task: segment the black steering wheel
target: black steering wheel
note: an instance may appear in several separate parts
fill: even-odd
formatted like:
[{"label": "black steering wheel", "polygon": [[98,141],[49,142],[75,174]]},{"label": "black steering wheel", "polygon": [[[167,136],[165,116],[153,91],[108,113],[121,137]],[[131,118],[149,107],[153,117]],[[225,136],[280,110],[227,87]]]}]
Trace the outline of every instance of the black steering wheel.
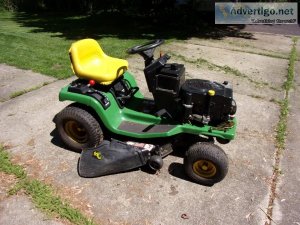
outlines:
[{"label": "black steering wheel", "polygon": [[131,48],[127,50],[127,53],[132,54],[141,53],[151,49],[155,48],[160,45],[164,43],[164,40],[162,39],[157,39],[152,41],[151,41],[142,45],[138,45]]}]

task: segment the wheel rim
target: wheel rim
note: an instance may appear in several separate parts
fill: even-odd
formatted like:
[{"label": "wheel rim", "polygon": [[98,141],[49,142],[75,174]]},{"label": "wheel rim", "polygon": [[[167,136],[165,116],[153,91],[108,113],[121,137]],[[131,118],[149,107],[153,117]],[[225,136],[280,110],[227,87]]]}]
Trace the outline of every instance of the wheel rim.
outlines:
[{"label": "wheel rim", "polygon": [[211,178],[216,174],[217,170],[216,166],[210,161],[206,160],[199,160],[193,163],[193,171],[198,175],[205,178]]},{"label": "wheel rim", "polygon": [[74,120],[68,120],[64,125],[64,129],[68,136],[74,141],[78,143],[83,143],[87,142],[88,138],[88,134],[86,130],[81,124]]}]

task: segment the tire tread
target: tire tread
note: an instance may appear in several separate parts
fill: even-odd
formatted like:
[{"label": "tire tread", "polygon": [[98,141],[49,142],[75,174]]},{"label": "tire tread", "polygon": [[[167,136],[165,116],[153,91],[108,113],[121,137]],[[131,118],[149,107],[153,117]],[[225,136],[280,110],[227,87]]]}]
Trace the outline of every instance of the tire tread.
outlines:
[{"label": "tire tread", "polygon": [[[192,180],[198,183],[211,186],[215,183],[220,182],[226,175],[228,171],[228,158],[224,151],[218,146],[212,143],[204,142],[197,142],[197,143],[191,146],[186,153],[184,160],[184,167],[187,174]],[[205,178],[201,177],[193,172],[192,166],[195,161],[200,160],[198,159],[203,159],[212,161],[216,166],[217,168],[217,172],[215,176],[211,178]]]},{"label": "tire tread", "polygon": [[[94,147],[100,144],[103,139],[103,133],[99,123],[89,112],[82,107],[77,106],[79,105],[71,104],[65,108],[59,113],[57,115],[55,119],[56,127],[58,131],[60,137],[66,146],[71,149],[75,151],[81,151],[83,147],[84,148],[90,147]],[[88,142],[84,144],[76,143],[69,138],[65,132],[63,126],[63,121],[67,119],[73,119],[81,121],[84,125],[86,129],[88,129],[89,134],[89,138]]]}]

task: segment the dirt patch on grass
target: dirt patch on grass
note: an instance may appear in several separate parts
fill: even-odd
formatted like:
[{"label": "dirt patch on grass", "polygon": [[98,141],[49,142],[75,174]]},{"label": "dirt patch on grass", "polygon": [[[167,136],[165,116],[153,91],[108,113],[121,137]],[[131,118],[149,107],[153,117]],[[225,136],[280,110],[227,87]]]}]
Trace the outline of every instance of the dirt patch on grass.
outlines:
[{"label": "dirt patch on grass", "polygon": [[[54,190],[56,195],[69,202],[72,207],[80,210],[84,214],[90,218],[94,216],[91,210],[92,206],[80,195],[84,187],[80,186],[61,186],[54,182],[55,178],[54,179],[55,174],[45,176],[44,171],[46,166],[41,160],[37,159],[34,155],[27,152],[23,152],[25,153],[21,155],[13,155],[12,159],[12,163],[24,166],[30,178],[35,179],[42,180],[46,184],[51,186]],[[66,162],[61,162],[58,166],[58,170],[64,171],[70,167]],[[34,139],[30,139],[27,145],[31,146],[31,143],[34,143]]]},{"label": "dirt patch on grass", "polygon": [[3,172],[0,172],[0,184],[1,182],[0,189],[0,201],[1,201],[7,197],[8,193],[9,190],[16,184],[17,180],[14,175],[9,175]]}]

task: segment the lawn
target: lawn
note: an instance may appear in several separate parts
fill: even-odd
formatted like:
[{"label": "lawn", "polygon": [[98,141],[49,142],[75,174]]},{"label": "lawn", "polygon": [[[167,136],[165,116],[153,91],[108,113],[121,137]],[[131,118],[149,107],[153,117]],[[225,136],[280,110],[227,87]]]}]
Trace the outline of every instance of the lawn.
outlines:
[{"label": "lawn", "polygon": [[0,11],[0,47],[1,51],[0,58],[0,63],[4,63],[25,69],[30,69],[34,71],[61,79],[69,77],[72,73],[69,60],[68,51],[71,43],[82,38],[91,37],[100,42],[102,47],[107,54],[116,57],[123,58],[127,58],[126,49],[140,43],[142,43],[152,37],[140,35],[138,38],[134,37],[130,37],[129,33],[124,33],[124,28],[123,23],[118,23],[115,21],[105,22],[102,18],[86,16],[76,16],[60,14],[47,14],[42,16],[35,14],[14,13],[10,12]]},{"label": "lawn", "polygon": [[177,40],[184,40],[191,37],[220,39],[226,36],[235,36],[248,38],[249,34],[241,32],[242,27],[233,27],[217,26],[203,22],[203,18],[195,18],[192,20],[185,20],[178,16],[170,16],[164,15],[159,20],[154,18],[140,15],[127,15],[116,12],[103,12],[91,15],[84,14],[80,15],[76,14],[56,13],[30,13],[0,11],[0,63],[4,63],[25,69],[30,69],[34,71],[61,79],[69,77],[72,73],[68,56],[68,50],[72,42],[84,38],[94,38],[100,43],[105,52],[109,55],[120,58],[127,58],[126,50],[135,45],[140,44],[153,39],[162,38],[168,41]]}]

